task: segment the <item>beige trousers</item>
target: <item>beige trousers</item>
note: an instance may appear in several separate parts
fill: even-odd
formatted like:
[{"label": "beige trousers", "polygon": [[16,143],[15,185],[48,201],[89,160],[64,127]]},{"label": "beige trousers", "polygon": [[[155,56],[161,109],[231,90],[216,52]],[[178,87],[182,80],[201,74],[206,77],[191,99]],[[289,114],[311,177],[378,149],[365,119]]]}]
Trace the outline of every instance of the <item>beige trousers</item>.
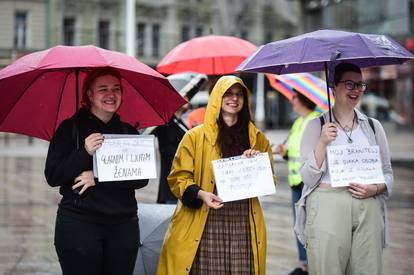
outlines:
[{"label": "beige trousers", "polygon": [[307,198],[306,205],[306,218],[305,233],[307,237],[307,250],[309,275],[382,275],[382,255],[384,232],[384,219],[383,221],[384,210],[380,201],[376,198],[358,199],[352,198],[351,194],[344,188],[318,188]]}]

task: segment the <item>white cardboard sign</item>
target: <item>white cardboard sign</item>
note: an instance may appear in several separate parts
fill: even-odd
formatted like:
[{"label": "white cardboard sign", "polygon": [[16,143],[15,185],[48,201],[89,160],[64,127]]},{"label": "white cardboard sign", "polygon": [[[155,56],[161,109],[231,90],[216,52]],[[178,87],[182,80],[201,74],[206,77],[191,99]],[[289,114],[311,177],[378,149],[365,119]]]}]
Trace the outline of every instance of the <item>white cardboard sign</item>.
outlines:
[{"label": "white cardboard sign", "polygon": [[341,145],[339,146],[327,146],[327,152],[328,164],[331,182],[332,186],[335,187],[347,186],[351,183],[371,184],[380,183],[385,183],[382,167],[379,148],[377,145],[371,146],[345,145]]},{"label": "white cardboard sign", "polygon": [[224,202],[233,201],[260,196],[272,194],[276,192],[272,170],[269,157],[267,153],[261,153],[256,156],[248,158],[243,156],[232,157],[212,161],[212,164],[215,178],[218,195]]},{"label": "white cardboard sign", "polygon": [[94,165],[94,176],[98,178],[100,182],[111,181],[121,181],[141,179],[149,179],[157,177],[156,170],[155,147],[155,140],[153,135],[112,135],[104,134],[104,141],[102,145],[95,153],[93,157]]}]

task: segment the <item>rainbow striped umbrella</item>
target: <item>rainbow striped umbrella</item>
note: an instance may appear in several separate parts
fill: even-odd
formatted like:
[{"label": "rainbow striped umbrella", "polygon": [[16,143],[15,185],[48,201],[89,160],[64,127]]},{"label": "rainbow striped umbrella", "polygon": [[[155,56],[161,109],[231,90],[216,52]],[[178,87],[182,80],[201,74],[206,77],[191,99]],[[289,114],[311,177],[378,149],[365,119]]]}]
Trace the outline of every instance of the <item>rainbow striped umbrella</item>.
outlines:
[{"label": "rainbow striped umbrella", "polygon": [[[271,86],[290,100],[291,100],[295,93],[294,89],[302,94],[316,104],[319,110],[324,111],[328,111],[328,102],[326,90],[326,82],[323,80],[309,73],[295,73],[293,74],[278,75],[272,74],[266,74]],[[331,95],[331,101],[333,98]]]}]

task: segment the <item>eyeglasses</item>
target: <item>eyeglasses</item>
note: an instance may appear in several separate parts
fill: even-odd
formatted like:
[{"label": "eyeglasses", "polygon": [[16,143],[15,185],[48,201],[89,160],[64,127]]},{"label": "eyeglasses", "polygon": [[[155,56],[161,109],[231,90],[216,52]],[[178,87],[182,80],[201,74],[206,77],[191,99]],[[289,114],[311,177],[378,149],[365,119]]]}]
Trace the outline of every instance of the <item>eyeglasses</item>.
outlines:
[{"label": "eyeglasses", "polygon": [[360,91],[365,92],[367,88],[367,84],[363,82],[359,82],[357,83],[351,80],[346,80],[342,81],[339,81],[339,83],[344,83],[345,88],[348,90],[355,90],[356,88]]}]

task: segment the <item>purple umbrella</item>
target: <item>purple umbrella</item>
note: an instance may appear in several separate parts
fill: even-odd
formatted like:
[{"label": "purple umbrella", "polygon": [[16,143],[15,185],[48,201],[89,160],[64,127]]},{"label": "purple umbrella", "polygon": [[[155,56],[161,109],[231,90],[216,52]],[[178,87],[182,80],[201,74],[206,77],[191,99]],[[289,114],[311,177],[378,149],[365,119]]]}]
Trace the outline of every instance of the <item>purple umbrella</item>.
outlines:
[{"label": "purple umbrella", "polygon": [[[333,30],[320,30],[308,33],[287,39],[266,44],[260,47],[241,64],[237,69],[239,71],[262,72],[278,74],[283,74],[318,71],[325,71],[326,78],[332,84],[332,78],[328,78],[328,64],[329,66],[329,76],[333,76],[331,72],[337,62],[349,62],[361,67],[365,67],[397,64],[401,64],[410,59],[414,59],[414,55],[409,52],[395,41],[384,35],[364,34]],[[329,91],[327,86],[328,98],[328,104],[330,109]]]}]

